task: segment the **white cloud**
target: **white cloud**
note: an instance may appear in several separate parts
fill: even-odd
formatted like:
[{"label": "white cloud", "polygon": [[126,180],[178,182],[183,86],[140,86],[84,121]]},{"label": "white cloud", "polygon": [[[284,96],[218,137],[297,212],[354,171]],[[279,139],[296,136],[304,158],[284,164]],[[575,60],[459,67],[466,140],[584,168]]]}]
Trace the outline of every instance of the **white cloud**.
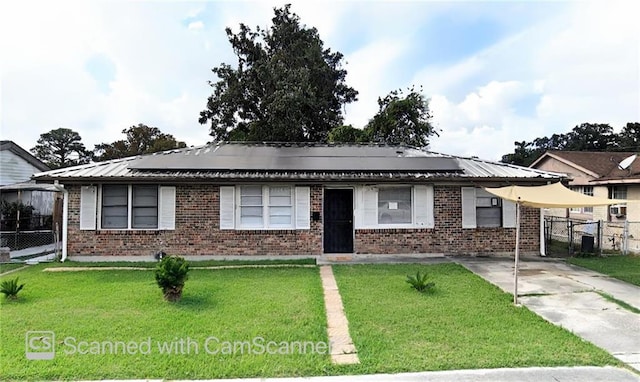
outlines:
[{"label": "white cloud", "polygon": [[[434,122],[443,130],[440,138],[433,138],[432,149],[455,154],[474,155],[495,159],[513,150],[513,142],[566,131],[581,122],[606,122],[617,128],[629,121],[640,121],[640,25],[635,21],[639,6],[630,2],[573,2],[556,5],[523,3],[520,8],[532,7],[532,13],[548,15],[545,19],[513,18],[513,13],[497,12],[492,3],[476,3],[470,8],[464,4],[420,2],[410,3],[294,2],[292,8],[307,26],[316,26],[327,47],[346,53],[347,84],[360,91],[358,103],[346,106],[346,122],[361,128],[378,110],[376,99],[394,89],[423,84],[434,114]],[[122,138],[119,131],[137,123],[151,124],[191,144],[201,144],[208,140],[208,127],[199,125],[197,119],[211,90],[205,81],[215,79],[210,69],[224,61],[233,65],[236,61],[223,30],[226,25],[237,29],[238,24],[268,26],[275,7],[285,3],[256,2],[246,3],[114,2],[2,2],[0,14],[0,48],[3,52],[0,114],[3,139],[11,139],[26,148],[32,147],[40,134],[56,127],[68,127],[80,132],[87,146]],[[451,65],[430,65],[428,56],[421,68],[406,69],[408,59],[417,47],[423,47],[422,32],[433,19],[462,12],[466,18],[488,17],[509,25],[511,34],[480,52],[471,52]],[[112,61],[117,69],[105,96],[85,69],[84,63],[96,53]],[[531,109],[525,114],[520,109],[523,102]]]},{"label": "white cloud", "polygon": [[201,21],[196,21],[189,23],[187,28],[190,30],[199,31],[197,30],[202,30],[204,27],[204,23]]}]

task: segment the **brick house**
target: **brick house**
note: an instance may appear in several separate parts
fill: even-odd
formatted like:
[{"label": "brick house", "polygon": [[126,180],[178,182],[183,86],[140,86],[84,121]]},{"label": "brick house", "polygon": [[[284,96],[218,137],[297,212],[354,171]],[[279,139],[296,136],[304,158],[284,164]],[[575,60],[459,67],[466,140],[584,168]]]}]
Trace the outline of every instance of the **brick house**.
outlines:
[{"label": "brick house", "polygon": [[[209,145],[102,162],[45,172],[34,175],[37,181],[56,181],[65,187],[65,256],[76,260],[111,259],[149,259],[158,250],[190,257],[279,256],[315,257],[338,253],[379,254],[428,254],[439,253],[464,255],[513,253],[515,241],[515,205],[484,192],[481,186],[538,185],[560,180],[559,174],[472,158],[463,158],[424,151],[413,148],[374,145],[279,144],[218,143]],[[522,219],[522,252],[540,253],[540,210],[524,208]]]}]

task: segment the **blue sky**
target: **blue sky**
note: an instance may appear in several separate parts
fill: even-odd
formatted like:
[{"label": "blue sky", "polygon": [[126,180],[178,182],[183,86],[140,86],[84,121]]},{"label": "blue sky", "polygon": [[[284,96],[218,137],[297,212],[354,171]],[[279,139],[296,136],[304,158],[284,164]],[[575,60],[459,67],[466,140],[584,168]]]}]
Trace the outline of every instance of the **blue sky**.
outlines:
[{"label": "blue sky", "polygon": [[[346,107],[345,122],[361,128],[377,112],[377,98],[395,89],[421,85],[430,102],[434,123],[442,132],[432,140],[431,150],[453,154],[496,159],[513,150],[513,142],[568,131],[581,122],[609,123],[617,130],[629,121],[640,121],[640,27],[635,16],[640,13],[640,3],[632,1],[534,2],[444,2],[414,1],[408,2],[294,1],[292,7],[306,25],[316,27],[327,48],[344,53],[348,84],[360,92],[359,101]],[[222,63],[236,63],[223,29],[228,26],[236,30],[241,21],[252,27],[269,25],[274,6],[282,6],[284,2],[183,2],[153,1],[79,2],[5,1],[0,6],[0,46],[2,50],[0,116],[2,139],[10,139],[27,149],[33,147],[41,133],[63,126],[80,132],[86,147],[122,138],[120,131],[138,123],[156,126],[193,146],[208,142],[208,128],[196,122],[210,92],[207,81],[216,79],[210,69]]]}]

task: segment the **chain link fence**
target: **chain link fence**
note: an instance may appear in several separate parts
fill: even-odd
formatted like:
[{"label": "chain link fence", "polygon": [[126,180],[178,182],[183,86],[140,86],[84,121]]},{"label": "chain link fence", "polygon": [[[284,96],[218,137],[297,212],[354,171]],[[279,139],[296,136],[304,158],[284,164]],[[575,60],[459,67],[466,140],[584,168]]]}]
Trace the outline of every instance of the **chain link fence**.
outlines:
[{"label": "chain link fence", "polygon": [[545,216],[544,221],[544,230],[546,251],[549,256],[572,256],[576,254],[600,254],[604,253],[619,254],[640,253],[640,222],[619,222],[593,221],[559,217],[555,216]]},{"label": "chain link fence", "polygon": [[9,203],[2,201],[2,213],[0,216],[0,247],[9,248],[11,259],[18,258],[27,258],[41,254],[59,252],[60,248],[60,223],[54,220],[54,215],[42,215],[34,212],[34,207],[19,202]]}]

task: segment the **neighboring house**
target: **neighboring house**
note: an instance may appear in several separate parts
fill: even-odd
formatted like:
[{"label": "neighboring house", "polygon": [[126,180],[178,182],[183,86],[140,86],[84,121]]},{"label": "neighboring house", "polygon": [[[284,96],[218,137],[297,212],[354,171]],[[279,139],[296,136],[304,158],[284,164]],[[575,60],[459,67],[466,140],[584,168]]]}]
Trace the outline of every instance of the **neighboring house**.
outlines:
[{"label": "neighboring house", "polygon": [[39,186],[32,182],[31,178],[33,174],[49,170],[48,166],[18,145],[11,141],[0,141],[0,199],[12,203],[19,200],[24,204],[34,206],[34,213],[41,215],[52,215],[54,207],[55,192],[53,192],[46,186]]},{"label": "neighboring house", "polygon": [[[282,144],[218,143],[55,170],[34,175],[37,181],[57,181],[66,188],[66,255],[82,260],[89,256],[150,256],[158,251],[189,256],[273,255],[313,257],[335,253],[388,254],[451,254],[464,255],[513,253],[515,242],[515,205],[486,193],[480,186],[500,186],[509,184],[536,185],[561,180],[561,175],[502,163],[437,154],[412,148],[371,145]],[[522,252],[539,253],[541,222],[539,209],[524,208],[522,216]]]},{"label": "neighboring house", "polygon": [[[571,179],[568,184],[574,190],[588,195],[621,199],[640,199],[640,159],[636,159],[634,152],[589,152],[567,151],[548,151],[535,161],[530,167],[535,169],[565,174]],[[553,209],[548,211],[549,215],[588,220],[599,220],[613,222],[640,221],[640,203],[631,203],[621,205],[579,208],[575,209]]]}]

